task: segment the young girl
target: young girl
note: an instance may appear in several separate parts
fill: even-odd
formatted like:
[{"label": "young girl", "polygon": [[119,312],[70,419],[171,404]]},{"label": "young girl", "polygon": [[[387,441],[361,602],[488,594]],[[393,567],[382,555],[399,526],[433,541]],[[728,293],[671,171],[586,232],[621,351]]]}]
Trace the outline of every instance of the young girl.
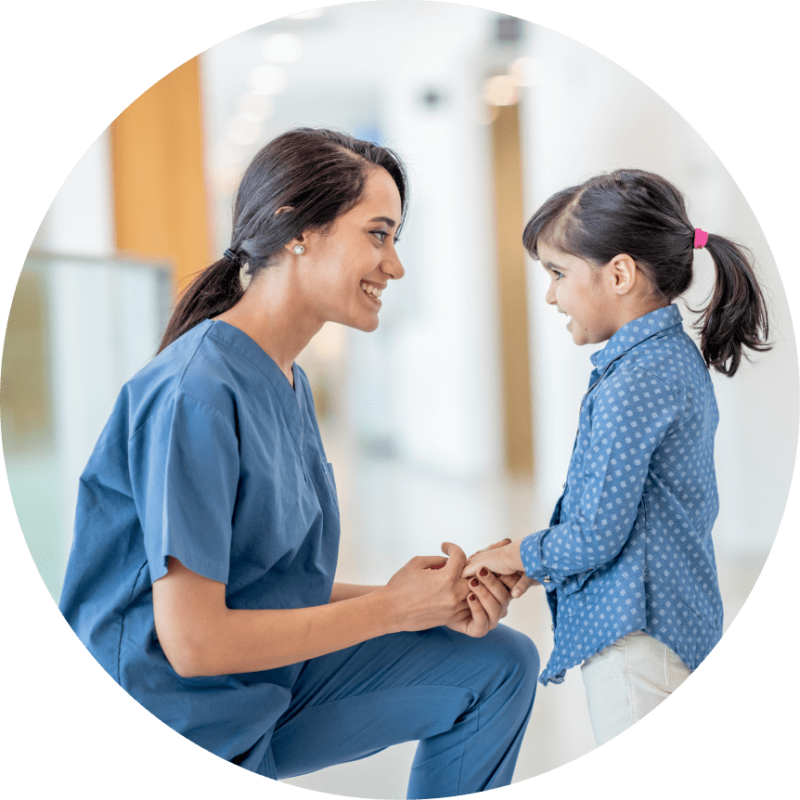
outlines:
[{"label": "young girl", "polygon": [[[420,740],[407,794],[413,798],[446,797],[509,784],[535,693],[538,656],[532,642],[520,633],[498,625],[510,598],[506,586],[493,575],[469,582],[460,578],[467,557],[457,546],[445,543],[446,564],[440,556],[414,558],[382,587],[335,583],[340,515],[333,474],[322,446],[309,383],[294,359],[327,321],[367,332],[378,328],[381,292],[405,274],[394,245],[407,210],[404,166],[390,150],[329,130],[300,128],[284,133],[266,145],[248,166],[237,195],[230,248],[187,289],[171,318],[159,354],[125,385],[81,478],[73,542],[60,607],[72,628],[114,680],[164,723],[214,754],[272,779],[290,777],[364,757],[399,741]],[[242,267],[252,278],[245,289],[239,280]]]},{"label": "young girl", "polygon": [[[549,198],[527,223],[523,245],[543,265],[551,281],[545,300],[568,318],[567,328],[576,344],[608,343],[590,357],[594,367],[579,413],[579,425],[564,490],[547,528],[503,547],[474,554],[463,575],[506,574],[521,570],[545,587],[555,635],[554,651],[539,681],[561,683],[568,668],[580,664],[597,745],[620,733],[654,708],[697,667],[721,638],[723,615],[711,531],[719,508],[714,465],[714,437],[719,416],[708,368],[733,377],[746,349],[767,350],[768,320],[764,299],[749,261],[737,244],[691,225],[681,193],[661,176],[638,170],[617,170],[564,190]],[[701,351],[684,331],[678,307],[671,303],[691,286],[694,249],[707,248],[717,268],[713,295],[700,317]]]}]

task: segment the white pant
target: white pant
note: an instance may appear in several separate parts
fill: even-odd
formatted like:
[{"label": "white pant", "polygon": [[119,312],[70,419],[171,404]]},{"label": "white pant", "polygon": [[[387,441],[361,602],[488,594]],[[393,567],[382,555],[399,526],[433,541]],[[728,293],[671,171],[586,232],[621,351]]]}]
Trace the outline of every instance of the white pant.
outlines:
[{"label": "white pant", "polygon": [[582,663],[581,672],[586,691],[589,712],[596,741],[599,746],[628,728],[652,710],[684,681],[691,671],[671,649],[642,630],[625,635]]}]

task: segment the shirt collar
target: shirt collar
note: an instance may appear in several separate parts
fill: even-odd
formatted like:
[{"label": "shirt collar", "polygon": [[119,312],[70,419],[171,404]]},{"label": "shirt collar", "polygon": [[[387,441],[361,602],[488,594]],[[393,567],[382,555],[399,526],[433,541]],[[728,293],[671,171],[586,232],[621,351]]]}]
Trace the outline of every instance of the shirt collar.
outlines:
[{"label": "shirt collar", "polygon": [[679,310],[675,303],[671,305],[657,309],[624,325],[610,338],[604,348],[592,354],[590,358],[596,369],[603,369],[613,360],[655,334],[682,323],[682,318]]}]

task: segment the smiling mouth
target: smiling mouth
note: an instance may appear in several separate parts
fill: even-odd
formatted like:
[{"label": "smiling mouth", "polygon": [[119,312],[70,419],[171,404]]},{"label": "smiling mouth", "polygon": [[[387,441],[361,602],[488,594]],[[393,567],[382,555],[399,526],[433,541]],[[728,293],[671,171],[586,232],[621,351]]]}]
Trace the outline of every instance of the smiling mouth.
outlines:
[{"label": "smiling mouth", "polygon": [[365,294],[372,300],[378,301],[382,293],[382,289],[369,283],[365,281],[360,281],[360,287]]}]

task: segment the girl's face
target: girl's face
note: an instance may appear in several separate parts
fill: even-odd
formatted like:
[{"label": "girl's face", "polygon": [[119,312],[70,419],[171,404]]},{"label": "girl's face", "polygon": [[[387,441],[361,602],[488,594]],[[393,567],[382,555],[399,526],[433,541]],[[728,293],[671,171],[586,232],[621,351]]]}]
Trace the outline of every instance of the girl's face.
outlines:
[{"label": "girl's face", "polygon": [[541,242],[537,248],[540,261],[550,277],[550,283],[546,296],[546,302],[557,307],[558,311],[568,317],[567,329],[572,335],[573,341],[578,345],[599,343],[608,340],[620,326],[614,324],[614,313],[618,298],[611,290],[602,268],[598,270],[583,259],[565,254]]},{"label": "girl's face", "polygon": [[310,232],[298,239],[306,251],[296,259],[299,289],[310,302],[321,323],[332,321],[364,331],[374,331],[378,325],[378,313],[382,304],[379,296],[391,280],[403,278],[404,270],[395,250],[395,234],[401,218],[401,200],[395,182],[383,167],[372,169],[366,181],[362,200],[349,211],[337,218],[327,233]]}]

